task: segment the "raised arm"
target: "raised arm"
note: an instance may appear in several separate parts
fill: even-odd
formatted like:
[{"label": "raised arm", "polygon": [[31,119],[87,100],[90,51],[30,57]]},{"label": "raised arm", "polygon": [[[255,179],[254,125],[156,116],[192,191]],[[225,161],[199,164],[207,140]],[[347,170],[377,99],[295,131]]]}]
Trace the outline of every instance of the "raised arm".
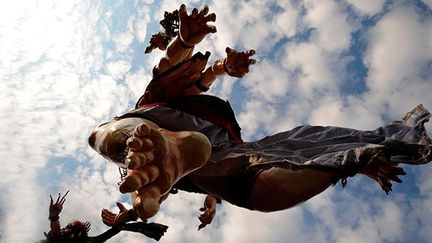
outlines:
[{"label": "raised arm", "polygon": [[60,235],[61,226],[60,225],[59,219],[59,215],[62,211],[63,205],[66,199],[65,198],[69,191],[68,190],[62,198],[60,192],[55,203],[54,202],[52,196],[50,195],[49,217],[50,223],[50,229],[51,227],[50,233],[53,237],[54,236]]},{"label": "raised arm", "polygon": [[216,32],[216,27],[206,23],[213,22],[217,19],[215,13],[208,14],[209,10],[207,6],[203,7],[200,11],[196,8],[194,8],[189,16],[187,12],[186,5],[182,4],[179,10],[179,19],[180,25],[178,34],[168,46],[166,50],[165,57],[162,58],[155,69],[155,74],[161,73],[173,66],[191,57],[195,45],[202,41],[202,40],[207,34]]}]

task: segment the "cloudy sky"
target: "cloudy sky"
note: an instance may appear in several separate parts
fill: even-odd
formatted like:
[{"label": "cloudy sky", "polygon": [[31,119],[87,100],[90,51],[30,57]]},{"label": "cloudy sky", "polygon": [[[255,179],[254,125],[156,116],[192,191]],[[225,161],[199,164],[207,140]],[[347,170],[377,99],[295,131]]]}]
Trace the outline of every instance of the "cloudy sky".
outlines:
[{"label": "cloudy sky", "polygon": [[[101,208],[115,209],[116,200],[129,205],[129,196],[120,194],[117,188],[118,176],[117,167],[107,162],[88,147],[86,138],[96,125],[130,109],[151,79],[151,70],[163,53],[156,51],[147,56],[143,52],[151,35],[161,29],[158,23],[165,10],[172,11],[180,6],[181,1],[126,0],[96,1],[15,0],[0,2],[0,159],[0,242],[33,242],[43,238],[43,231],[49,231],[48,211],[49,195],[70,190],[61,218],[63,226],[72,219],[88,220],[92,222],[91,236],[106,230],[99,217]],[[202,6],[206,3],[217,16],[217,32],[204,40],[197,49],[212,52],[211,61],[223,57],[226,45],[238,49],[256,49],[257,63],[244,79],[225,77],[217,80],[209,92],[231,101],[241,126],[244,138],[251,140],[303,124],[344,126],[361,129],[373,129],[392,119],[399,119],[404,113],[420,103],[432,110],[432,0],[291,0],[266,0],[234,1],[183,1],[189,8]],[[169,197],[154,220],[171,226],[161,242],[429,242],[432,236],[432,166],[404,167],[408,173],[403,184],[394,186],[394,190],[388,197],[380,190],[379,185],[362,176],[350,178],[345,190],[339,184],[297,208],[269,214],[248,211],[225,203],[219,206],[214,223],[198,232],[198,215],[204,196],[182,193]],[[153,242],[139,234],[123,233],[113,238],[112,242]]]}]

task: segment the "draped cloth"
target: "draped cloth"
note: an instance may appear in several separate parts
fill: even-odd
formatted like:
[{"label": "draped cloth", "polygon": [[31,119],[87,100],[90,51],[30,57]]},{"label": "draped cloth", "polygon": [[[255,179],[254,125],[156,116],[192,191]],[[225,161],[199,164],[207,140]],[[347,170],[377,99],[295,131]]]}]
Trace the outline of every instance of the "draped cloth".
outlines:
[{"label": "draped cloth", "polygon": [[300,126],[288,131],[269,136],[255,142],[248,142],[222,150],[212,158],[218,161],[245,156],[249,158],[249,169],[267,169],[273,167],[278,167],[296,169],[306,168],[337,173],[343,178],[357,174],[363,167],[375,159],[384,159],[389,163],[397,164],[401,163],[410,164],[424,164],[430,162],[432,158],[432,141],[428,136],[424,124],[430,119],[431,115],[421,104],[404,116],[400,121],[394,121],[372,131],[364,131],[348,128],[329,126]]}]

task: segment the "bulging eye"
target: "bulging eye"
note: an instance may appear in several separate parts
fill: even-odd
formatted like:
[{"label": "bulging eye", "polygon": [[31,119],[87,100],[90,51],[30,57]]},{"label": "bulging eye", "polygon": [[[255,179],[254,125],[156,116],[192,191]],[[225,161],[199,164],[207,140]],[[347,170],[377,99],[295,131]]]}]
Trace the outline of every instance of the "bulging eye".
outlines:
[{"label": "bulging eye", "polygon": [[110,136],[106,149],[107,155],[110,159],[114,161],[114,162],[123,163],[125,158],[127,154],[127,147],[126,143],[129,137],[130,138],[131,137],[130,133],[124,132],[120,132],[120,131],[115,133],[111,138]]}]

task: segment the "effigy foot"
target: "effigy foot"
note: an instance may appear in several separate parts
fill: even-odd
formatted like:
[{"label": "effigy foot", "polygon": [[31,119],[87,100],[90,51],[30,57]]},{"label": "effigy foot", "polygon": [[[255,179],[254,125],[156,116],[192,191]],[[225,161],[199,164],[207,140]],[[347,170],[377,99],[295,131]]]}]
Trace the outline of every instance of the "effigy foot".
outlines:
[{"label": "effigy foot", "polygon": [[131,193],[134,210],[141,219],[145,220],[155,215],[158,211],[161,203],[166,197],[174,183],[189,173],[199,168],[205,164],[209,158],[211,153],[211,145],[207,138],[202,133],[188,131],[176,132],[153,128],[144,123],[137,126],[131,138],[127,140],[128,153],[125,160],[126,165],[130,171],[120,186],[121,193]]}]

